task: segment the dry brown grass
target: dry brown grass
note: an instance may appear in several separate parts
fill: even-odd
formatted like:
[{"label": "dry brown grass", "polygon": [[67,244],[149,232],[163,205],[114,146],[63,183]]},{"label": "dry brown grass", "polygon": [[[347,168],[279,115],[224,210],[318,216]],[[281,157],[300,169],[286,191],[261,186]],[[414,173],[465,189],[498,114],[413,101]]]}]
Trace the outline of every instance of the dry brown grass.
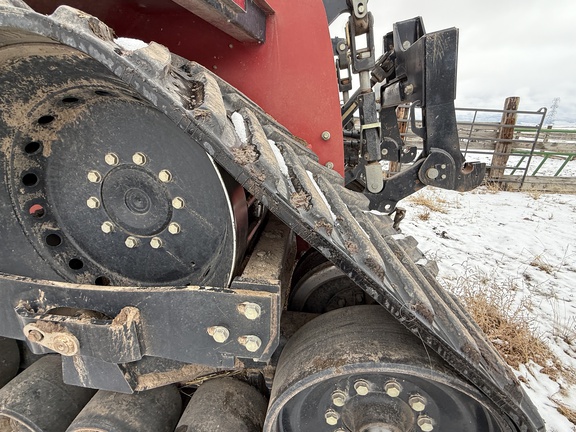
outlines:
[{"label": "dry brown grass", "polygon": [[424,221],[428,221],[430,218],[431,214],[429,210],[424,210],[416,215],[420,220]]},{"label": "dry brown grass", "polygon": [[527,298],[518,303],[516,299],[516,292],[519,288],[513,281],[509,281],[504,284],[497,283],[494,278],[481,272],[469,272],[467,276],[457,280],[452,289],[460,298],[469,312],[501,355],[512,367],[517,368],[531,360],[540,365],[553,365],[557,363],[555,357],[544,342],[534,332],[534,322],[528,311],[533,307]]},{"label": "dry brown grass", "polygon": [[536,255],[530,263],[530,265],[537,268],[542,271],[546,272],[548,274],[552,274],[554,271],[554,267],[548,263],[546,259],[541,255]]},{"label": "dry brown grass", "polygon": [[408,198],[409,201],[419,206],[425,207],[431,211],[435,212],[444,213],[444,214],[448,213],[447,206],[446,207],[447,201],[437,196],[428,195],[424,194],[417,194]]},{"label": "dry brown grass", "polygon": [[487,181],[485,184],[486,193],[495,194],[503,190],[502,186],[500,183],[496,182],[491,182]]},{"label": "dry brown grass", "polygon": [[571,423],[576,424],[576,411],[561,403],[557,401],[554,402],[558,405],[557,407],[557,411],[568,419]]},{"label": "dry brown grass", "polygon": [[537,200],[542,196],[542,192],[540,191],[532,191],[528,192],[528,195],[535,200]]}]

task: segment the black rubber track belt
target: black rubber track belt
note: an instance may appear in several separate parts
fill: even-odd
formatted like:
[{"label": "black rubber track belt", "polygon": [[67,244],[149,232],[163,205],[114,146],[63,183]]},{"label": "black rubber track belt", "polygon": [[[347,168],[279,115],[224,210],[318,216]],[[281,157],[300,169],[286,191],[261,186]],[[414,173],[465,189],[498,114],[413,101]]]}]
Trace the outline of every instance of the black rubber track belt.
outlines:
[{"label": "black rubber track belt", "polygon": [[[513,374],[457,300],[440,287],[427,267],[416,263],[419,256],[410,239],[402,239],[393,228],[389,216],[368,210],[368,201],[363,195],[345,189],[340,175],[318,163],[315,155],[298,139],[237,90],[200,65],[170,53],[165,47],[154,43],[135,51],[127,51],[115,44],[112,31],[98,19],[70,7],[61,6],[50,16],[37,14],[20,0],[0,0],[0,26],[20,29],[48,37],[86,53],[107,67],[113,73],[170,118],[240,183],[294,231],[329,259],[412,332],[437,353],[466,380],[481,390],[500,412],[511,419],[511,430],[530,431],[544,431],[543,422]],[[247,140],[241,141],[229,116],[236,112],[242,116],[247,130]],[[418,262],[424,263],[423,255]]]}]

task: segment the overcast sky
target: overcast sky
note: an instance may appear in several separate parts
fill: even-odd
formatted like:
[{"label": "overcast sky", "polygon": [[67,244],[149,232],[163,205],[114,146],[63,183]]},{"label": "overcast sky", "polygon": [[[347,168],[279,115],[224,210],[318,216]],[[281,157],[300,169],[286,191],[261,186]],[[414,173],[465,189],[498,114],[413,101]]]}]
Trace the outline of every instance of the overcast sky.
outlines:
[{"label": "overcast sky", "polygon": [[[575,0],[494,0],[472,1],[438,0],[370,0],[368,5],[374,16],[376,29],[375,36],[379,39],[392,28],[392,23],[422,15],[427,33],[451,27],[459,28],[459,63],[456,107],[480,107],[501,109],[507,96],[517,96],[521,97],[520,110],[536,110],[542,107],[550,108],[555,97],[561,98],[557,111],[555,125],[570,123],[576,126],[576,10]],[[337,31],[340,36],[344,35],[343,31]]]}]

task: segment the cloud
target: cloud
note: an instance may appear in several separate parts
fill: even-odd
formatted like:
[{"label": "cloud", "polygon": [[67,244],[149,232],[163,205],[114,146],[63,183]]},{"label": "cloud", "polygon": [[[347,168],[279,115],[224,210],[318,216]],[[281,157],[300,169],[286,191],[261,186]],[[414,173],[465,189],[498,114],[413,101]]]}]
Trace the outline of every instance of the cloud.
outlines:
[{"label": "cloud", "polygon": [[457,106],[476,106],[494,108],[502,108],[506,96],[520,96],[522,110],[537,110],[542,107],[550,107],[554,98],[561,97],[556,117],[557,121],[576,123],[576,41],[574,37],[573,24],[576,8],[571,0],[555,0],[548,2],[537,0],[484,0],[480,2],[456,2],[452,0],[415,0],[408,2],[372,0],[368,5],[375,18],[375,35],[378,39],[391,30],[394,22],[419,16],[423,17],[426,29],[430,32],[457,26],[460,35],[457,98]]}]

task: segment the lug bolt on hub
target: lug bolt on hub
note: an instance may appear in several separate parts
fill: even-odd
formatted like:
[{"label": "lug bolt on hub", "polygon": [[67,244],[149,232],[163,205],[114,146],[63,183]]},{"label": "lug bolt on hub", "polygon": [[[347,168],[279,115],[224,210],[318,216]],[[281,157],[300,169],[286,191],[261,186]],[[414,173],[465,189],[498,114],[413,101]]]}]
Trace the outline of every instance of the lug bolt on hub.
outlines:
[{"label": "lug bolt on hub", "polygon": [[115,227],[113,223],[109,221],[106,221],[102,223],[101,228],[102,232],[106,233],[107,234],[112,233],[115,229]]},{"label": "lug bolt on hub", "polygon": [[167,183],[172,181],[173,177],[170,171],[166,170],[161,170],[159,173],[158,177],[161,182]]},{"label": "lug bolt on hub", "polygon": [[434,427],[433,421],[430,417],[426,416],[419,416],[417,423],[420,428],[423,432],[429,432],[433,431]]},{"label": "lug bolt on hub", "polygon": [[183,198],[179,197],[175,197],[172,201],[172,206],[176,209],[181,209],[185,206],[185,202]]},{"label": "lug bolt on hub", "polygon": [[141,166],[145,165],[148,161],[148,159],[146,155],[144,153],[140,152],[136,152],[132,157],[132,161],[137,165]]},{"label": "lug bolt on hub", "polygon": [[207,329],[207,333],[212,336],[214,340],[218,343],[223,343],[227,341],[230,335],[229,331],[226,327],[220,326],[212,326]]},{"label": "lug bolt on hub", "polygon": [[336,411],[332,410],[327,410],[325,414],[325,420],[328,425],[334,426],[337,424],[340,417],[338,413]]},{"label": "lug bolt on hub", "polygon": [[344,406],[346,402],[346,395],[343,391],[339,390],[337,390],[333,392],[331,396],[332,402],[335,406],[340,407]]},{"label": "lug bolt on hub", "polygon": [[419,395],[414,395],[410,397],[408,401],[410,406],[413,410],[417,412],[423,412],[426,406],[426,399],[423,397]]},{"label": "lug bolt on hub", "polygon": [[150,246],[155,249],[159,249],[159,248],[163,247],[163,242],[161,238],[157,237],[153,237],[150,241]]},{"label": "lug bolt on hub", "polygon": [[359,380],[354,383],[354,388],[356,391],[358,395],[363,396],[367,395],[369,392],[369,386],[367,382],[363,380]]},{"label": "lug bolt on hub", "polygon": [[99,183],[102,181],[102,177],[100,173],[97,171],[93,170],[88,172],[87,177],[88,180],[93,183]]},{"label": "lug bolt on hub", "polygon": [[129,249],[135,248],[139,245],[139,241],[136,237],[130,236],[126,238],[125,243],[126,247],[131,248]]},{"label": "lug bolt on hub", "polygon": [[173,222],[169,224],[168,228],[168,232],[173,235],[179,234],[181,231],[181,227],[178,223],[174,222]]},{"label": "lug bolt on hub", "polygon": [[402,389],[401,385],[397,382],[393,381],[389,381],[391,382],[386,383],[384,389],[387,395],[391,397],[397,397],[401,394]]},{"label": "lug bolt on hub", "polygon": [[117,154],[113,153],[109,153],[105,155],[105,161],[108,165],[113,166],[115,166],[119,164],[119,158]]},{"label": "lug bolt on hub", "polygon": [[92,209],[96,209],[100,207],[100,201],[98,198],[94,197],[90,197],[86,202],[87,206]]}]

